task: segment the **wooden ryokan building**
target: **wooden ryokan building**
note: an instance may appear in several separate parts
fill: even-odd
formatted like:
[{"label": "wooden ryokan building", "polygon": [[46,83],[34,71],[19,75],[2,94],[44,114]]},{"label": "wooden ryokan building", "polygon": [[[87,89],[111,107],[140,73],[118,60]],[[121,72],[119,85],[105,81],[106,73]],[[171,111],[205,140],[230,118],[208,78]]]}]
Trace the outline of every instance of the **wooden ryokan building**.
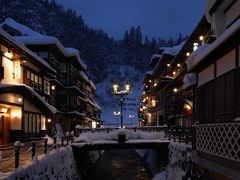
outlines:
[{"label": "wooden ryokan building", "polygon": [[85,127],[99,127],[101,123],[100,119],[101,109],[93,100],[93,95],[96,89],[93,83],[86,75],[86,67],[80,58],[78,50],[71,48],[65,48],[58,39],[54,37],[46,36],[40,34],[23,25],[17,23],[11,19],[6,19],[0,26],[1,37],[0,35],[1,55],[0,62],[1,68],[0,99],[0,109],[2,115],[0,125],[0,143],[5,144],[17,139],[25,139],[31,137],[39,137],[47,133],[51,133],[51,130],[55,123],[60,123],[64,131],[69,131],[74,129],[75,125],[79,124]]},{"label": "wooden ryokan building", "polygon": [[[169,64],[163,64],[162,68],[158,68],[158,74],[162,74],[162,76],[155,76],[156,73],[146,76],[144,82],[151,83],[163,76],[164,72],[168,72],[167,76],[173,77],[167,82],[162,83],[162,87],[155,92],[154,88],[159,87],[158,83],[153,83],[153,91],[146,91],[146,84],[144,88],[143,97],[141,101],[143,103],[140,109],[140,117],[144,118],[150,111],[145,99],[153,95],[156,100],[155,114],[160,108],[164,117],[155,116],[155,120],[163,118],[163,123],[169,126],[192,126],[197,128],[193,137],[193,160],[196,166],[196,170],[204,179],[204,173],[210,179],[239,179],[240,175],[240,102],[240,95],[239,91],[240,83],[240,69],[239,71],[240,57],[239,53],[240,45],[240,15],[239,10],[240,4],[240,0],[208,0],[206,8],[206,13],[177,54],[169,60]],[[154,63],[162,60],[164,56],[164,51],[157,56],[155,56],[158,60],[151,61],[150,65],[156,68],[158,63]]]}]

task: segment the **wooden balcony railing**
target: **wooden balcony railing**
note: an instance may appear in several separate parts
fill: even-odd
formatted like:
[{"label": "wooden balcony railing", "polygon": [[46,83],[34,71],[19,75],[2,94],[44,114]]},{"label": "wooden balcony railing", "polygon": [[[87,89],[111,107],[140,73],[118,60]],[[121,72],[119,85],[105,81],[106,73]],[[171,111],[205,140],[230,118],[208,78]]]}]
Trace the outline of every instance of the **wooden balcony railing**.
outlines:
[{"label": "wooden balcony railing", "polygon": [[196,150],[202,152],[222,157],[231,160],[235,161],[240,162],[240,123],[236,122],[234,123],[228,123],[206,124],[198,124],[196,127]]}]

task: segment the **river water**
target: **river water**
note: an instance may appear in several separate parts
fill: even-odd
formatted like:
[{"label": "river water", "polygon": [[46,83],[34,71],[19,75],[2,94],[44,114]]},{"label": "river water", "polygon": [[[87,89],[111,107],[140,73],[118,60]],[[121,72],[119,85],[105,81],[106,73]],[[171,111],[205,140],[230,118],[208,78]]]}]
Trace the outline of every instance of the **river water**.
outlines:
[{"label": "river water", "polygon": [[87,180],[148,180],[152,179],[151,175],[148,172],[144,167],[143,162],[139,155],[133,150],[130,149],[126,150],[111,150],[105,151],[100,159],[95,163],[93,167],[89,169],[87,175],[84,179]]}]

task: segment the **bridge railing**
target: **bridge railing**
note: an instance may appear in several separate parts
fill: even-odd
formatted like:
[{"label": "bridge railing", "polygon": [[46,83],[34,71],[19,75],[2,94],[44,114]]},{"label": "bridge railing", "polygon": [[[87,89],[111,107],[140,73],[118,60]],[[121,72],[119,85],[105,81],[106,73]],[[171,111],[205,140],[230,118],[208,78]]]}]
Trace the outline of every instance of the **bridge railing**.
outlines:
[{"label": "bridge railing", "polygon": [[[148,133],[155,132],[165,132],[169,141],[178,142],[182,142],[187,144],[193,142],[193,128],[191,127],[180,127],[176,126],[172,127],[162,126],[147,126],[143,127],[126,127],[127,130],[130,130],[136,132],[150,132]],[[84,133],[102,133],[102,132],[106,133],[110,133],[115,131],[119,129],[120,128],[94,128],[96,129],[88,128],[82,128],[77,130],[77,134],[76,135]]]},{"label": "bridge railing", "polygon": [[169,141],[178,142],[182,143],[182,142],[187,144],[191,143],[192,144],[195,142],[194,137],[194,128],[192,127],[179,127],[173,126],[175,127],[169,127],[168,130],[168,137]]},{"label": "bridge railing", "polygon": [[[147,126],[145,127],[126,127],[125,129],[134,131],[135,132],[158,132],[162,131],[166,132],[168,131],[168,127],[166,126]],[[77,130],[80,133],[78,134],[90,132],[94,133],[97,132],[97,133],[102,132],[109,133],[117,130],[120,128],[93,128],[95,129],[91,128],[82,128]]]}]

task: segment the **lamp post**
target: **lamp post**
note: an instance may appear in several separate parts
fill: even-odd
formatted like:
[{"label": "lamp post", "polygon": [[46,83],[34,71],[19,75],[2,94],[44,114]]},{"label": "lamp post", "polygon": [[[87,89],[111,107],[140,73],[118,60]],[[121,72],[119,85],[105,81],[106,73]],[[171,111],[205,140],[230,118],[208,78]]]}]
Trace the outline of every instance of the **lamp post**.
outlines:
[{"label": "lamp post", "polygon": [[131,128],[132,126],[132,121],[134,117],[134,115],[129,115],[129,117],[131,121]]},{"label": "lamp post", "polygon": [[123,128],[123,97],[124,95],[128,95],[130,91],[130,86],[127,82],[125,85],[125,90],[118,91],[119,85],[116,83],[114,83],[113,86],[113,94],[116,95],[120,95],[120,108],[121,108],[120,112],[121,124],[121,128]]},{"label": "lamp post", "polygon": [[118,126],[118,117],[121,116],[121,112],[120,111],[116,112],[114,111],[113,113],[116,118],[117,128]]}]

